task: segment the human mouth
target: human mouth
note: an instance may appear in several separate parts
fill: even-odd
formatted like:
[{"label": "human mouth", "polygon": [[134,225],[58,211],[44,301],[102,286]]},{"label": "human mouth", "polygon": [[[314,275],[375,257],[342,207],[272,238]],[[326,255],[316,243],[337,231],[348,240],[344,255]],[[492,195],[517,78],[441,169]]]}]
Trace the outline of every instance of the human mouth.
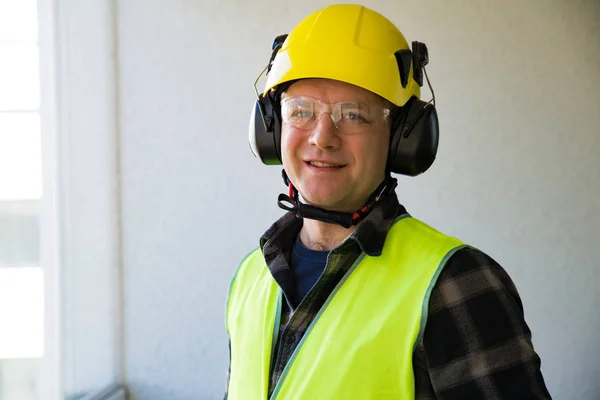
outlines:
[{"label": "human mouth", "polygon": [[345,165],[331,163],[318,161],[307,161],[308,164],[313,167],[320,168],[340,168],[344,166]]}]

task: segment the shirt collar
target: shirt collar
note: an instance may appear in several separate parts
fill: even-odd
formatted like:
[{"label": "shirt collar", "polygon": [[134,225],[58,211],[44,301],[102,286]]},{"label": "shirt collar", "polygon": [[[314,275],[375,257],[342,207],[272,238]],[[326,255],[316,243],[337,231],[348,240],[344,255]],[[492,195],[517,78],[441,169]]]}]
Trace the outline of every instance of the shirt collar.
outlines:
[{"label": "shirt collar", "polygon": [[[388,233],[388,232],[396,217],[407,213],[406,209],[399,203],[396,193],[392,191],[380,201],[358,226],[358,228],[341,243],[345,244],[350,241],[357,243],[363,252],[370,256],[380,256]],[[295,216],[292,212],[288,212],[276,221],[262,236],[260,240],[260,246],[266,256],[275,252],[285,250],[283,251],[288,252],[295,240],[299,231],[302,226],[303,220]]]}]

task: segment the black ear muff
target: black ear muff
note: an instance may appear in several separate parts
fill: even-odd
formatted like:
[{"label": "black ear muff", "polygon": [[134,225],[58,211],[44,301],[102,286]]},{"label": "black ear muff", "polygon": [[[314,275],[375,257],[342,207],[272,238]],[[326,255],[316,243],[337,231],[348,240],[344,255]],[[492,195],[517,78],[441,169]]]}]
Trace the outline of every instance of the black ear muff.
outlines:
[{"label": "black ear muff", "polygon": [[[277,99],[272,99],[268,93],[267,95],[258,95],[251,113],[249,124],[249,142],[252,153],[265,164],[270,165],[279,165],[282,163],[281,154],[281,120],[278,113],[279,107],[277,103]],[[275,57],[285,41],[288,35],[284,34],[276,37],[272,45],[272,53],[268,64],[265,70],[267,74],[270,72]]]},{"label": "black ear muff", "polygon": [[437,113],[434,106],[418,99],[412,98],[401,108],[393,123],[388,158],[388,171],[409,176],[414,176],[424,173],[433,163],[436,157],[439,141],[439,130]]},{"label": "black ear muff", "polygon": [[[434,104],[412,97],[406,104],[395,112],[393,118],[387,169],[391,172],[409,176],[415,176],[423,173],[430,168],[436,158],[439,141],[439,130],[437,113]],[[405,49],[397,51],[395,55],[398,66],[400,78],[403,88],[407,85],[411,68],[413,78],[419,87],[423,86],[424,67],[429,63],[429,57],[427,47],[423,42],[413,41],[411,50]]]},{"label": "black ear muff", "polygon": [[281,154],[281,123],[277,110],[269,96],[262,96],[261,94],[254,104],[249,123],[249,142],[252,153],[265,164],[270,165],[279,165],[282,163]]}]

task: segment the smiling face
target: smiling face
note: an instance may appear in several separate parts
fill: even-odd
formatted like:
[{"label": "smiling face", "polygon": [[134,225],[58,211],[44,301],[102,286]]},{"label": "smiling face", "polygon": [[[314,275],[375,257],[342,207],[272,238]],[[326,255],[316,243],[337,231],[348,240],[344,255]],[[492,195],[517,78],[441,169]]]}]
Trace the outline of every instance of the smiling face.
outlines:
[{"label": "smiling face", "polygon": [[[385,118],[373,119],[368,122],[357,123],[354,111],[348,111],[342,121],[333,122],[340,115],[338,106],[336,118],[330,118],[327,113],[314,114],[317,120],[302,128],[285,120],[282,123],[282,158],[284,169],[306,203],[330,210],[348,212],[354,212],[365,204],[369,196],[384,179],[389,142],[389,123]],[[327,105],[342,102],[352,102],[368,106],[369,109],[381,111],[386,108],[386,103],[382,98],[369,91],[356,86],[337,81],[324,79],[305,79],[292,84],[283,95],[284,100],[290,98],[307,97]]]}]

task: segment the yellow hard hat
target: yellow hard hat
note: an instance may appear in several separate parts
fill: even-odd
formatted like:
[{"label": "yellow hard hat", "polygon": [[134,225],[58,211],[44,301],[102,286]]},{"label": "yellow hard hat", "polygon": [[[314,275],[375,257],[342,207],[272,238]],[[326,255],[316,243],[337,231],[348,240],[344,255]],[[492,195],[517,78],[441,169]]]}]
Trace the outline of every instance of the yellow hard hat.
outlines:
[{"label": "yellow hard hat", "polygon": [[276,54],[269,72],[263,95],[285,82],[306,78],[326,78],[341,81],[358,86],[377,94],[398,106],[402,106],[412,97],[420,98],[420,89],[423,77],[419,77],[420,65],[415,66],[410,48],[403,34],[384,16],[361,5],[340,4],[329,6],[311,14],[300,22],[289,34]]},{"label": "yellow hard hat", "polygon": [[[424,67],[429,63],[428,49],[424,43],[413,41],[410,48],[403,34],[389,20],[380,14],[361,5],[331,5],[313,13],[304,19],[287,35],[278,36],[273,43],[269,64],[257,79],[254,85],[257,96],[249,122],[249,143],[254,155],[267,165],[278,165],[282,164],[281,145],[281,118],[278,112],[280,95],[289,84],[297,80],[311,78],[323,78],[341,81],[366,89],[382,97],[398,107],[398,112],[394,112],[390,133],[387,171],[415,177],[429,169],[436,157],[439,140],[439,127],[434,95],[431,103],[420,99],[423,77],[427,78]],[[266,70],[267,76],[264,91],[260,95],[255,85]]]}]

